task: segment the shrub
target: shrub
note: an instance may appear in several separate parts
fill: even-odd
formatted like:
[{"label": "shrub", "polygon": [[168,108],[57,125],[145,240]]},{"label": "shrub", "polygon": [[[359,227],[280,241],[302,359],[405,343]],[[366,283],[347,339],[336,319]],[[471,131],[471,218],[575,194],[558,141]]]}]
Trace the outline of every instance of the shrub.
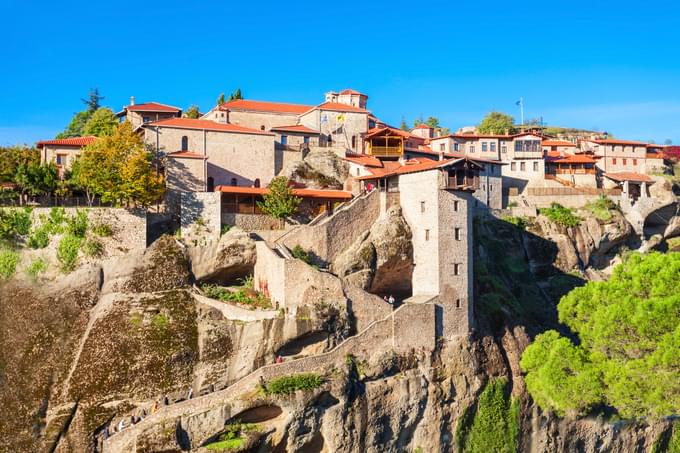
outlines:
[{"label": "shrub", "polygon": [[258,206],[264,213],[269,215],[274,218],[281,219],[291,216],[297,211],[298,207],[302,200],[301,198],[295,196],[287,178],[282,176],[273,178],[269,185],[269,192],[264,195],[262,202],[258,202]]},{"label": "shrub", "polygon": [[260,431],[260,426],[256,424],[242,423],[238,422],[231,423],[225,426],[225,431],[219,435],[216,441],[206,445],[206,449],[218,451],[238,450],[242,448],[246,441],[244,434],[249,432]]},{"label": "shrub", "polygon": [[109,224],[105,223],[97,223],[93,225],[91,229],[94,234],[101,237],[108,237],[112,236],[113,232],[112,228]]},{"label": "shrub", "polygon": [[221,226],[221,235],[223,235],[229,232],[231,228],[231,226],[227,224],[225,224]]},{"label": "shrub", "polygon": [[296,245],[291,252],[291,253],[294,258],[298,259],[315,268],[318,269],[318,266],[314,262],[312,254],[304,250],[300,245]]},{"label": "shrub", "polygon": [[263,294],[252,289],[252,276],[250,280],[251,281],[245,280],[244,283],[250,285],[232,291],[219,285],[206,284],[201,287],[202,290],[206,295],[208,297],[226,302],[232,302],[247,305],[253,308],[271,308],[271,301]]},{"label": "shrub", "polygon": [[99,240],[92,238],[85,240],[82,247],[84,254],[89,257],[100,257],[103,253],[103,244]]},{"label": "shrub", "polygon": [[612,217],[611,210],[616,209],[615,203],[604,195],[600,195],[597,199],[590,202],[585,205],[585,209],[591,212],[594,216],[600,220],[605,221],[609,221]]},{"label": "shrub", "polygon": [[528,226],[528,222],[526,218],[525,217],[517,216],[509,216],[505,215],[507,216],[502,216],[502,220],[512,224],[513,225],[523,230],[524,229]]},{"label": "shrub", "polygon": [[[65,209],[61,207],[53,207],[50,211],[47,221],[54,226],[59,226],[63,224],[66,220],[66,216]],[[54,231],[54,233],[58,233],[60,231]]]},{"label": "shrub", "polygon": [[267,383],[265,391],[270,394],[281,395],[288,395],[299,390],[311,390],[319,387],[323,382],[323,378],[317,374],[313,373],[300,373],[276,378]]},{"label": "shrub", "polygon": [[0,251],[0,278],[4,279],[8,279],[12,277],[15,273],[17,264],[19,260],[19,256],[16,252],[9,250]]},{"label": "shrub", "polygon": [[30,262],[26,269],[26,273],[33,281],[37,280],[38,276],[43,273],[47,270],[48,264],[46,260],[42,258],[36,258]]},{"label": "shrub", "polygon": [[20,237],[28,235],[31,227],[31,208],[25,208],[23,209],[0,209],[0,239],[4,240],[15,241]]},{"label": "shrub", "polygon": [[59,243],[57,251],[57,257],[61,264],[62,271],[67,272],[72,271],[75,267],[82,241],[81,238],[71,234],[67,234],[62,237]]},{"label": "shrub", "polygon": [[78,210],[75,215],[70,217],[66,219],[67,225],[66,230],[68,234],[75,236],[79,238],[84,238],[87,230],[88,225],[88,221],[87,212]]},{"label": "shrub", "polygon": [[46,224],[32,231],[32,233],[29,236],[27,242],[28,246],[34,249],[40,249],[44,248],[48,246],[50,241],[50,229]]},{"label": "shrub", "polygon": [[578,225],[581,219],[573,213],[572,209],[564,207],[558,203],[552,203],[550,208],[543,208],[539,210],[539,212],[549,218],[552,222],[565,227],[574,227]]},{"label": "shrub", "polygon": [[168,325],[169,321],[168,317],[161,313],[157,313],[152,319],[152,323],[155,327],[160,328],[164,328]]}]

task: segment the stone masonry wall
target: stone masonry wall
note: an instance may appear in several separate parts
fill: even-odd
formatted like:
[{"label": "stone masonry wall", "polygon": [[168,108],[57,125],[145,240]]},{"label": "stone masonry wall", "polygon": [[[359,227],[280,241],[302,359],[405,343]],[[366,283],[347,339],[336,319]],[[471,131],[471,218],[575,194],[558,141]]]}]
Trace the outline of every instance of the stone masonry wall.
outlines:
[{"label": "stone masonry wall", "polygon": [[181,193],[180,200],[181,205],[180,224],[182,237],[188,242],[194,241],[196,245],[206,245],[213,242],[219,241],[221,230],[221,192],[188,192],[186,193]]}]

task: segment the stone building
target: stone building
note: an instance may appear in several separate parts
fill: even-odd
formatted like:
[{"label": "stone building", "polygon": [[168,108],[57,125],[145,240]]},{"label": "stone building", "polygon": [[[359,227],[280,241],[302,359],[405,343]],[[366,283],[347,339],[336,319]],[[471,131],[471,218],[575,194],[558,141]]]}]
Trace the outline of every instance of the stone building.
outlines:
[{"label": "stone building", "polygon": [[57,167],[59,176],[63,177],[65,171],[70,169],[73,162],[81,153],[83,148],[96,140],[95,136],[84,136],[62,139],[45,140],[37,142],[36,146],[40,151],[41,163],[54,163]]},{"label": "stone building", "polygon": [[645,169],[645,160],[647,153],[648,144],[643,142],[614,139],[593,139],[580,142],[580,148],[582,152],[592,152],[598,159],[597,166],[603,173],[614,172],[620,172],[624,171],[638,173],[644,173]]},{"label": "stone building", "polygon": [[136,129],[147,123],[158,121],[165,119],[182,117],[182,110],[176,107],[164,104],[153,102],[136,104],[134,96],[131,96],[129,105],[124,107],[117,115],[121,120],[130,122],[133,126]]}]

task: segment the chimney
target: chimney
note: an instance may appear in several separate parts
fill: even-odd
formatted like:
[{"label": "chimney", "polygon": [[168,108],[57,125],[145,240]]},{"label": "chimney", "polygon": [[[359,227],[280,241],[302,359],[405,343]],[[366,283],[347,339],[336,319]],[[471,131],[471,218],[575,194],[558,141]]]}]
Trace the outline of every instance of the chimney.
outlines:
[{"label": "chimney", "polygon": [[136,97],[132,96],[130,98],[130,104],[128,105],[132,106],[135,105],[135,98]]}]

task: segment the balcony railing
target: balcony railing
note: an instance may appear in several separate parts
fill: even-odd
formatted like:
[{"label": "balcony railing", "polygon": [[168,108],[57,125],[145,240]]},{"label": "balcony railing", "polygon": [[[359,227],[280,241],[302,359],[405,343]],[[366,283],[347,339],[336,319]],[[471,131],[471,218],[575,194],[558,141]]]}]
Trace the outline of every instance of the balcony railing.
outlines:
[{"label": "balcony railing", "polygon": [[469,176],[457,175],[455,176],[448,176],[447,182],[446,189],[455,190],[467,190],[474,191],[479,189],[479,176]]},{"label": "balcony railing", "polygon": [[403,148],[400,146],[371,146],[370,151],[371,149],[371,155],[375,156],[384,157],[400,157],[403,153]]}]

